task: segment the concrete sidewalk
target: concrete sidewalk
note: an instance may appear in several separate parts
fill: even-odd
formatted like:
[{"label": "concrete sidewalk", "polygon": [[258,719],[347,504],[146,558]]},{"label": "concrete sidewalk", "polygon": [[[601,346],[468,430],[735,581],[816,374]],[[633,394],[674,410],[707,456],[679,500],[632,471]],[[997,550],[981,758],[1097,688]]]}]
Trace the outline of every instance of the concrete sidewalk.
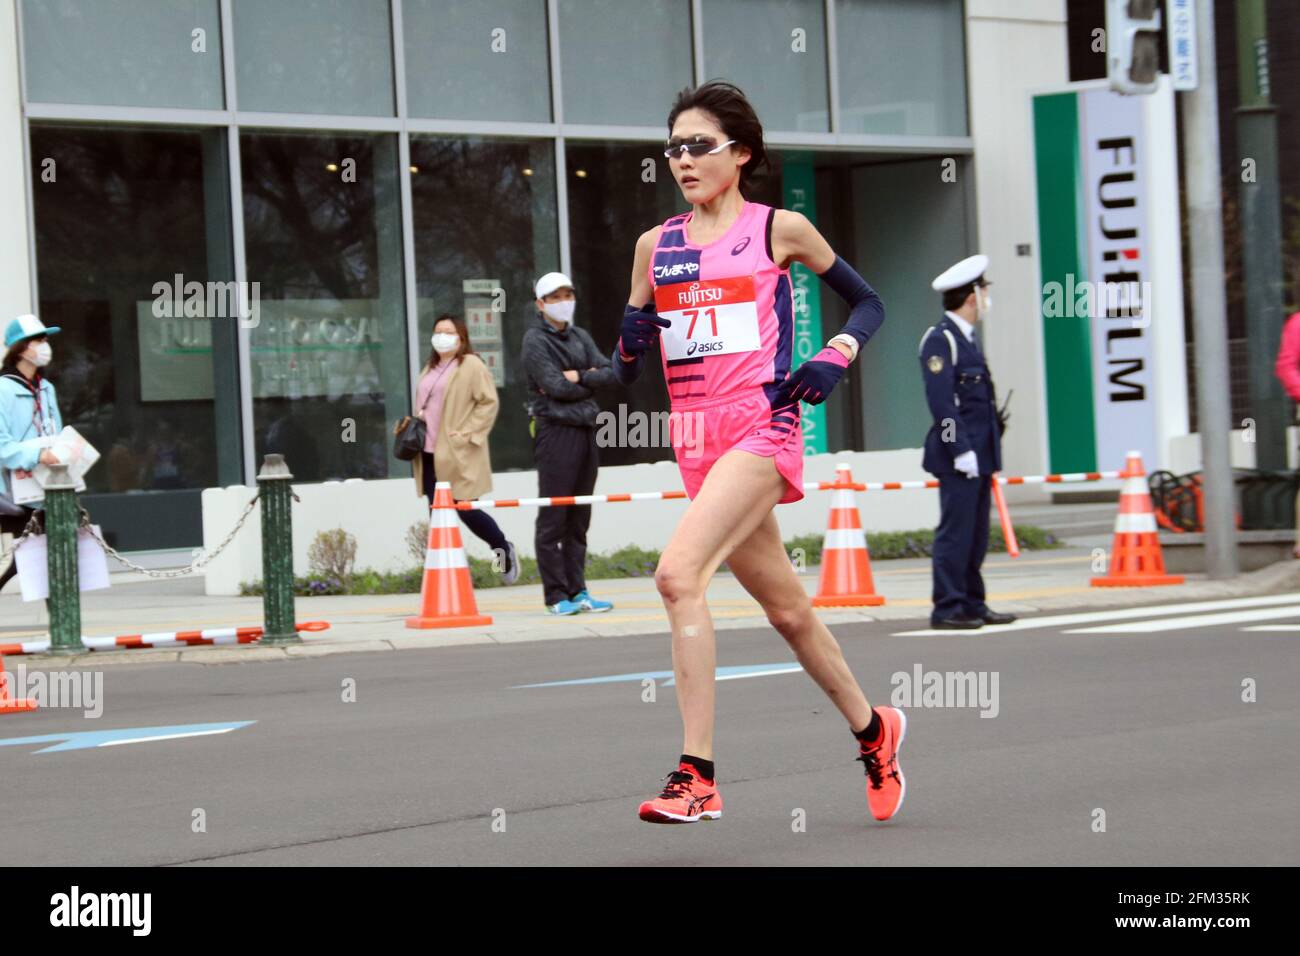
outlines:
[{"label": "concrete sidewalk", "polygon": [[[540,585],[485,589],[475,593],[480,612],[494,617],[491,626],[426,630],[407,629],[405,619],[418,611],[419,595],[342,596],[299,598],[297,621],[328,620],[331,629],[305,637],[303,646],[264,649],[255,645],[87,653],[71,660],[87,664],[185,662],[221,663],[340,653],[640,634],[664,634],[667,620],[651,577],[590,581],[592,594],[615,603],[613,612],[553,618],[544,612]],[[1288,561],[1227,581],[1207,581],[1203,575],[1188,575],[1186,584],[1167,588],[1090,588],[1092,549],[1073,547],[1049,551],[1025,552],[1016,560],[1002,554],[990,555],[984,567],[990,605],[998,610],[1024,614],[1053,609],[1118,607],[1282,592],[1300,587],[1300,562]],[[159,581],[132,573],[113,574],[112,588],[82,595],[83,633],[89,637],[262,624],[262,601],[255,597],[210,597],[203,594],[202,580],[194,577]],[[887,598],[883,607],[819,610],[821,617],[830,625],[870,620],[927,620],[930,613],[931,572],[928,558],[874,562],[875,590]],[[765,619],[757,604],[728,573],[716,576],[708,595],[717,629],[760,626]],[[16,593],[0,595],[0,644],[42,638],[47,625],[44,601],[25,604]],[[817,590],[819,569],[811,568],[800,577],[810,595]],[[28,663],[54,659],[29,654]]]}]

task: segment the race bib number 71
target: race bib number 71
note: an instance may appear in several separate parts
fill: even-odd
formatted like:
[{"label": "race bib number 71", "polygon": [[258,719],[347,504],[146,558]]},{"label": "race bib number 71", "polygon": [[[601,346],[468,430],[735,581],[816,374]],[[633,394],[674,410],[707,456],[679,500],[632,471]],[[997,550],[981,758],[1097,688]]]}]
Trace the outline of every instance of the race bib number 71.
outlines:
[{"label": "race bib number 71", "polygon": [[758,350],[760,344],[753,276],[741,276],[733,278],[676,283],[655,287],[656,313],[673,324],[661,333],[661,347],[667,361]]}]

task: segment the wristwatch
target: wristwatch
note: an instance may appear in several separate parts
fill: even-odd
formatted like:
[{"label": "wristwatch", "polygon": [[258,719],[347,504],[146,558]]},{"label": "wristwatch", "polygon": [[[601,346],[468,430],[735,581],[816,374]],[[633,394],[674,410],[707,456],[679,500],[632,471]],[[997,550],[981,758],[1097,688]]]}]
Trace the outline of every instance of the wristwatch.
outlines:
[{"label": "wristwatch", "polygon": [[846,346],[851,351],[850,362],[854,361],[857,357],[860,346],[858,342],[853,336],[846,333],[839,333],[831,338],[827,343],[827,347],[837,342]]}]

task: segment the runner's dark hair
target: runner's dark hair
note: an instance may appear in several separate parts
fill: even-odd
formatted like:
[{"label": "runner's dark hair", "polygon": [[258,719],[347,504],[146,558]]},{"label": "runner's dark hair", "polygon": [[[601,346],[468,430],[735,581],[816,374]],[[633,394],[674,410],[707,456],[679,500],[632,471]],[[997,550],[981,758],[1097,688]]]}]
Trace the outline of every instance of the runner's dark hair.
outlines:
[{"label": "runner's dark hair", "polygon": [[743,146],[749,149],[752,157],[741,168],[739,188],[744,196],[752,183],[768,165],[767,153],[764,142],[762,125],[752,105],[740,88],[724,80],[713,79],[697,87],[687,87],[680,91],[668,115],[667,124],[670,137],[675,121],[681,113],[691,109],[697,109],[710,115],[724,132],[727,139],[735,140],[736,146]]}]

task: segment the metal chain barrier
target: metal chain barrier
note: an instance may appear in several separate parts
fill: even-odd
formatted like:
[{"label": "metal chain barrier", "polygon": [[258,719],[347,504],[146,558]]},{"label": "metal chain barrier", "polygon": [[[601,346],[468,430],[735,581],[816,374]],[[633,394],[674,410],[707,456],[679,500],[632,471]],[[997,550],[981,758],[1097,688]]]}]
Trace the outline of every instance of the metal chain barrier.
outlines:
[{"label": "metal chain barrier", "polygon": [[[79,526],[87,530],[104,552],[132,570],[154,578],[164,579],[177,577],[192,573],[216,558],[234,539],[252,512],[261,495],[260,489],[252,498],[230,532],[213,551],[203,553],[188,565],[174,568],[158,569],[148,569],[132,562],[111,546],[106,543],[92,525],[88,512],[83,508],[79,508],[80,514]],[[294,500],[299,500],[295,493]]]}]

